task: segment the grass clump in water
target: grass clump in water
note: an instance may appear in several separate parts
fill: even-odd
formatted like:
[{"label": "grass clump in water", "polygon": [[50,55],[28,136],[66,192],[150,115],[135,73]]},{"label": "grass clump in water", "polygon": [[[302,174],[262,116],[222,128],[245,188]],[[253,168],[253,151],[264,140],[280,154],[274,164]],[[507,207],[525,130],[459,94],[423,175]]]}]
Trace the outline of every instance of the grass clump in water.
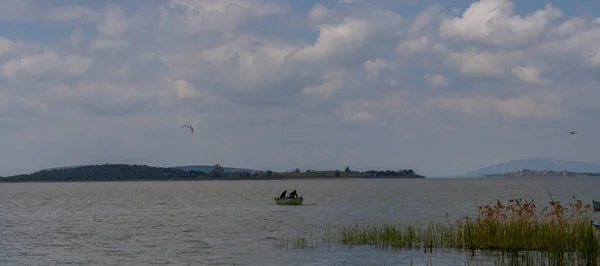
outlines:
[{"label": "grass clump in water", "polygon": [[511,199],[506,204],[499,201],[492,205],[478,206],[478,214],[475,218],[467,217],[458,220],[453,224],[429,224],[425,226],[397,226],[385,224],[360,227],[356,225],[342,227],[336,236],[328,239],[348,246],[365,245],[385,249],[424,249],[431,252],[435,249],[444,249],[461,250],[470,252],[481,251],[493,252],[500,259],[535,261],[543,260],[549,263],[600,265],[600,238],[595,229],[590,223],[592,219],[592,209],[589,204],[583,205],[580,199],[565,206],[554,200],[540,210],[533,201]]},{"label": "grass clump in water", "polygon": [[308,236],[298,235],[294,237],[283,237],[279,239],[275,246],[280,249],[303,249],[301,250],[315,249],[319,246],[319,242],[312,234]]},{"label": "grass clump in water", "polygon": [[589,204],[584,207],[579,199],[576,203],[563,206],[558,201],[550,201],[549,206],[545,207],[538,213],[534,201],[524,201],[518,200],[511,200],[505,205],[499,201],[494,205],[479,206],[479,216],[473,220],[466,218],[456,223],[460,228],[459,232],[464,240],[465,248],[469,249],[515,251],[579,252],[583,254],[592,254],[597,252],[600,247],[599,239],[590,223],[591,217],[591,208]]}]

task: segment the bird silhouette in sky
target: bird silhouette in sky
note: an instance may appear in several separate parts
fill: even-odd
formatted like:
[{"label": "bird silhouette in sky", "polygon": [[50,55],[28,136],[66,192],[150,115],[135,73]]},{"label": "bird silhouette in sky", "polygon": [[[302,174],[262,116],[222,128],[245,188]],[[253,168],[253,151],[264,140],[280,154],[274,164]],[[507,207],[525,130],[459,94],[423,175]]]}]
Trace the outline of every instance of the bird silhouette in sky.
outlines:
[{"label": "bird silhouette in sky", "polygon": [[572,135],[573,135],[579,132],[575,131],[569,131],[571,132],[567,132]]},{"label": "bird silhouette in sky", "polygon": [[184,125],[180,128],[186,128],[184,127],[190,128],[192,134],[193,132],[194,134],[194,130],[193,126],[189,125]]}]

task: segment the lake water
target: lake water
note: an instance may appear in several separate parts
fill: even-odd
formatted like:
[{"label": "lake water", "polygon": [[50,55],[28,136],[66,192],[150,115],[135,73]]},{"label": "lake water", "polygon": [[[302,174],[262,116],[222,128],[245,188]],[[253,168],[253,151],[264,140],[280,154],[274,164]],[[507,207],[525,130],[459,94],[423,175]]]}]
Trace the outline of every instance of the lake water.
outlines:
[{"label": "lake water", "polygon": [[[451,220],[475,213],[477,204],[494,203],[497,198],[503,201],[513,198],[533,199],[544,202],[549,200],[547,188],[555,199],[567,204],[574,196],[587,203],[600,198],[600,178],[578,177],[547,178],[377,179],[251,181],[127,182],[0,184],[0,265],[59,265],[63,264],[112,265],[343,265],[408,265],[412,258],[413,265],[424,265],[429,261],[436,265],[464,265],[464,254],[427,254],[417,251],[396,252],[334,246],[312,250],[281,249],[276,247],[278,241],[266,238],[316,233],[328,226],[332,228],[340,225],[390,223],[397,224],[413,224],[417,222],[445,222],[447,212]],[[295,189],[305,197],[305,206],[275,206],[271,200],[284,189],[291,191]]]}]

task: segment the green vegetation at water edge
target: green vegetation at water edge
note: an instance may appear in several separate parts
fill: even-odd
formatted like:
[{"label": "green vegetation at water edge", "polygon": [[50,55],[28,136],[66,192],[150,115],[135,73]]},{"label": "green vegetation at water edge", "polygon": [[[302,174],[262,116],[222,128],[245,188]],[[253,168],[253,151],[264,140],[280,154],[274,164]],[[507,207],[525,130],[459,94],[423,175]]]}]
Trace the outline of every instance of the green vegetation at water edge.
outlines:
[{"label": "green vegetation at water edge", "polygon": [[29,174],[16,175],[0,178],[1,182],[50,182],[73,181],[136,181],[147,180],[151,181],[182,180],[264,180],[312,178],[425,178],[416,174],[412,169],[379,171],[372,170],[363,172],[357,171],[351,171],[348,167],[343,171],[336,170],[324,171],[313,171],[309,170],[302,172],[298,169],[290,172],[258,171],[251,172],[243,170],[239,172],[227,172],[221,165],[217,164],[208,172],[192,170],[184,170],[180,168],[168,167],[158,167],[143,165],[109,164],[102,165],[92,165],[50,169],[39,171]]},{"label": "green vegetation at water edge", "polygon": [[432,252],[440,249],[471,253],[484,251],[501,261],[509,261],[524,263],[543,263],[553,265],[600,265],[600,237],[595,227],[590,224],[592,211],[590,204],[584,206],[579,199],[565,207],[556,201],[550,201],[549,205],[539,210],[533,201],[524,201],[516,199],[504,204],[499,201],[494,205],[480,206],[478,216],[474,218],[466,217],[453,223],[448,222],[438,224],[398,226],[385,224],[368,226],[351,225],[340,228],[336,234],[328,230],[317,238],[298,237],[285,239],[286,245],[298,248],[315,248],[324,244],[340,244],[346,246],[368,246],[380,249],[402,250],[407,249],[417,249]]},{"label": "green vegetation at water edge", "polygon": [[304,171],[302,171],[298,168],[292,171],[286,172],[275,172],[267,170],[263,173],[266,175],[272,175],[290,178],[364,178],[423,178],[425,177],[417,174],[412,169],[392,170],[379,170],[357,171],[351,170],[348,166],[342,171],[337,169],[333,170],[317,171],[308,169]]}]

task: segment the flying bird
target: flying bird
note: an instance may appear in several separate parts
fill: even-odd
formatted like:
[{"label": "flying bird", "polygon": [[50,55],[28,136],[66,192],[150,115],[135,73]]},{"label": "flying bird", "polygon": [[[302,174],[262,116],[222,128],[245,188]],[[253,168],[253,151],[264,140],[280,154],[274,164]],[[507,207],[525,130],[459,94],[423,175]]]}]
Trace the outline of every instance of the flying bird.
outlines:
[{"label": "flying bird", "polygon": [[572,135],[573,135],[579,132],[575,131],[569,131],[571,132],[567,132]]},{"label": "flying bird", "polygon": [[192,134],[194,131],[194,130],[193,126],[189,125],[184,125],[180,128],[186,128],[184,127],[190,128]]}]

